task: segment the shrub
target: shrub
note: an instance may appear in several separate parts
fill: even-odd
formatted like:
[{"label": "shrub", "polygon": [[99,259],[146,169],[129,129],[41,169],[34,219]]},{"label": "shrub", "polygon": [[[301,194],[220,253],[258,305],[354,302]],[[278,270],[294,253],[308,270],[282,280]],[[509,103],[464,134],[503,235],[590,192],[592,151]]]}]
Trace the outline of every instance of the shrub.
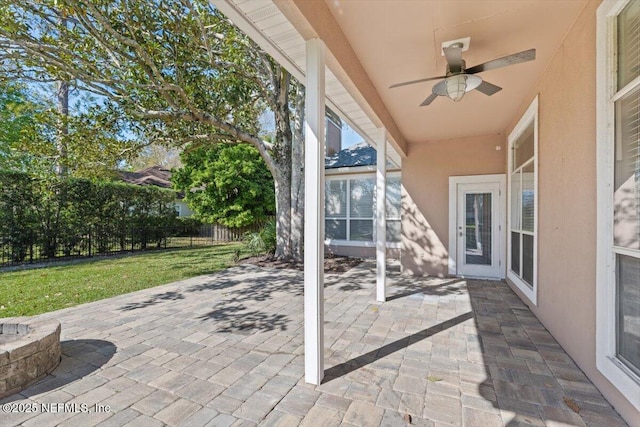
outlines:
[{"label": "shrub", "polygon": [[203,225],[202,221],[193,217],[178,217],[177,220],[177,226],[179,230],[180,235],[185,236],[200,236],[200,231]]},{"label": "shrub", "polygon": [[254,255],[264,253],[271,254],[275,253],[276,247],[276,221],[273,219],[266,222],[258,232],[247,232],[243,240],[248,251]]},{"label": "shrub", "polygon": [[265,245],[260,235],[260,232],[247,232],[244,237],[243,242],[247,250],[253,255],[261,254],[265,252]]},{"label": "shrub", "polygon": [[262,228],[259,233],[264,244],[265,250],[268,254],[274,254],[276,249],[276,225],[275,218],[266,222]]},{"label": "shrub", "polygon": [[34,177],[22,172],[0,171],[0,251],[16,262],[22,262],[37,247],[40,254],[46,257],[54,257],[61,251],[66,255],[73,255],[90,246],[102,252],[115,249],[114,244],[121,250],[137,245],[142,248],[152,245],[160,247],[167,237],[165,233],[153,229],[179,226],[173,203],[175,199],[175,191],[150,186],[144,187],[115,182],[70,178],[62,179],[55,177]]},{"label": "shrub", "polygon": [[27,256],[33,246],[36,234],[35,230],[39,227],[39,223],[36,209],[37,197],[34,186],[33,179],[27,175],[18,172],[0,171],[0,235],[2,239],[1,244],[4,255],[16,262],[22,262]]}]

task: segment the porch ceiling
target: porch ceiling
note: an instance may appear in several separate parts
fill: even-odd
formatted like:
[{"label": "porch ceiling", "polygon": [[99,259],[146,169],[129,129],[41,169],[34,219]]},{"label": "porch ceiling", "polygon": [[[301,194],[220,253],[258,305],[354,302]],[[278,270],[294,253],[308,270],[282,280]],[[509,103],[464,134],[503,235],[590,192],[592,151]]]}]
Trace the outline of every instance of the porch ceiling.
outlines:
[{"label": "porch ceiling", "polygon": [[[399,0],[352,1],[346,0],[212,0],[222,11],[245,22],[236,22],[243,30],[252,29],[255,36],[264,37],[273,52],[280,55],[300,77],[304,74],[304,40],[317,36],[327,41],[328,53],[327,93],[329,104],[371,141],[376,127],[385,125],[393,140],[393,146],[400,152],[406,152],[408,143],[502,133],[514,119],[514,113],[524,102],[525,98],[560,46],[562,41],[589,0],[433,0],[427,1]],[[393,83],[444,74],[446,62],[440,51],[441,42],[471,36],[470,50],[462,54],[468,67],[530,48],[538,50],[536,61],[480,73],[482,78],[504,89],[490,97],[475,91],[466,94],[463,100],[457,103],[440,97],[427,107],[419,107],[436,82],[428,82],[389,90]],[[576,73],[580,73],[580,64],[575,64]]]},{"label": "porch ceiling", "polygon": [[[388,0],[366,1],[326,0],[325,1],[405,138],[410,142],[455,138],[504,132],[514,118],[513,113],[519,108],[585,6],[588,0],[523,1],[505,0],[482,1],[472,0],[440,0],[426,1]],[[426,77],[444,75],[447,60],[441,54],[442,42],[471,36],[470,50],[462,53],[468,67],[531,48],[537,49],[537,57],[535,61],[480,73],[482,78],[504,89],[491,97],[476,91],[469,92],[458,104],[446,98],[438,98],[428,107],[419,107],[437,80],[389,90],[391,84]],[[576,73],[580,73],[580,64],[575,64]]]}]

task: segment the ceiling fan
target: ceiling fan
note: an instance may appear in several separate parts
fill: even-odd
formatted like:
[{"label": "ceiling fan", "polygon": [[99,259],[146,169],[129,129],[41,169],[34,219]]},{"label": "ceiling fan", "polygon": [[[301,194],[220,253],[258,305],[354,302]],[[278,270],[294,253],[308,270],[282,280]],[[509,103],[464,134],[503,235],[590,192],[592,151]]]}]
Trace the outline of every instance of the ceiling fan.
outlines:
[{"label": "ceiling fan", "polygon": [[389,88],[394,88],[433,80],[444,79],[433,86],[431,94],[419,106],[426,106],[430,104],[439,96],[446,96],[456,102],[461,100],[465,93],[475,89],[489,96],[493,95],[503,88],[485,81],[475,74],[485,71],[534,60],[536,49],[531,49],[483,63],[469,68],[465,68],[465,62],[462,58],[463,43],[455,43],[442,49],[447,61],[446,75],[442,76],[426,78],[394,84]]}]

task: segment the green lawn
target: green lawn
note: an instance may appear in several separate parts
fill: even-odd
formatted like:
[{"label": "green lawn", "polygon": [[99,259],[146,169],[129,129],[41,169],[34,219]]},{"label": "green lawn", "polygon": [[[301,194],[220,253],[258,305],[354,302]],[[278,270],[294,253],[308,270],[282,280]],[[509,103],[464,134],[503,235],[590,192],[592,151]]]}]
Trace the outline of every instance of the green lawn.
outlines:
[{"label": "green lawn", "polygon": [[189,249],[147,252],[123,257],[95,260],[63,265],[53,265],[49,267],[8,272],[0,272],[0,318],[38,314],[156,286],[191,277],[221,270],[233,264],[234,256],[238,250],[243,256],[242,243],[227,244]]}]

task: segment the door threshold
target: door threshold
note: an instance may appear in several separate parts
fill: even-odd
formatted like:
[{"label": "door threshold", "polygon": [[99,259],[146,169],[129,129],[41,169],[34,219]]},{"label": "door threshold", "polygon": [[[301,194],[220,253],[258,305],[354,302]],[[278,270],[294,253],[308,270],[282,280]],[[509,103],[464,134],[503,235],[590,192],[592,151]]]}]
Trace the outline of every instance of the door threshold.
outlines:
[{"label": "door threshold", "polygon": [[504,278],[496,277],[477,276],[469,275],[456,275],[455,277],[463,279],[484,280],[502,281],[506,280]]}]

